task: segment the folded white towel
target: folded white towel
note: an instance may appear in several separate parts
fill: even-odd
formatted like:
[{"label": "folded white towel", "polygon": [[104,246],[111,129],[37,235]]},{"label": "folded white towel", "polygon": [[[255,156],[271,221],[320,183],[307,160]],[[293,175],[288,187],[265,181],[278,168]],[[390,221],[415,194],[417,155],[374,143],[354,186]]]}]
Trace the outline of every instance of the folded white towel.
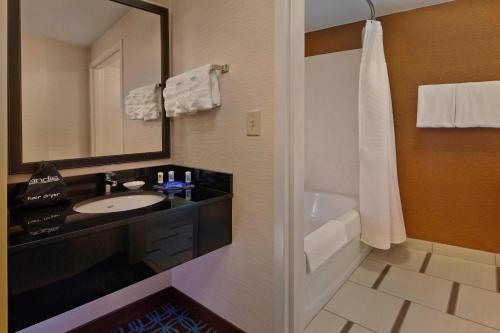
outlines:
[{"label": "folded white towel", "polygon": [[454,84],[444,84],[440,85],[427,85],[419,87],[418,96],[418,104],[417,127],[422,128],[428,127],[435,128],[440,127],[447,128],[451,128],[455,127],[455,119],[456,103],[455,99],[456,89]]},{"label": "folded white towel", "polygon": [[161,98],[157,84],[151,84],[130,91],[128,95],[125,98],[125,111],[131,120],[145,120],[143,121],[155,120],[159,118],[161,113]]},{"label": "folded white towel", "polygon": [[218,75],[214,65],[206,65],[182,74],[168,79],[163,94],[165,101],[165,106],[167,117],[173,117],[182,114],[192,114],[201,111],[205,111],[213,109],[221,105]]},{"label": "folded white towel", "polygon": [[348,243],[348,237],[345,224],[340,221],[335,220],[331,220],[304,238],[304,247],[307,265],[307,272],[312,273],[317,269],[338,251]]},{"label": "folded white towel", "polygon": [[488,82],[481,82],[457,84],[456,103],[457,103],[456,120],[456,127],[464,128],[471,127],[485,127],[500,128],[500,81],[490,81]]}]

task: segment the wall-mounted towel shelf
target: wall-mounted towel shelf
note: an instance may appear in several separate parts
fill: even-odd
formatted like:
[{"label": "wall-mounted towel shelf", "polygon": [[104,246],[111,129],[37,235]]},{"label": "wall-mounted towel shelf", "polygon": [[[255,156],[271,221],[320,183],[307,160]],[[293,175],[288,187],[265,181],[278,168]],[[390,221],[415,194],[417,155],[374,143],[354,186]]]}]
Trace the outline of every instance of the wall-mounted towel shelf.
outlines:
[{"label": "wall-mounted towel shelf", "polygon": [[[222,74],[228,73],[229,71],[229,65],[227,64],[223,64],[225,65],[214,65],[214,69],[217,70],[221,71]],[[161,83],[159,83],[158,82],[157,87],[159,87],[160,88],[165,86]]]}]

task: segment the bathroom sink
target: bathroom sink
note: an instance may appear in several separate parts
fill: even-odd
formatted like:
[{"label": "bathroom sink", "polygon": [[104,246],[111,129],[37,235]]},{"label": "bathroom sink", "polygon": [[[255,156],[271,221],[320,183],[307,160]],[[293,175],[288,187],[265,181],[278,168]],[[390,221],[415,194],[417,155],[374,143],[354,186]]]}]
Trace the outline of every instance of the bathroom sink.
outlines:
[{"label": "bathroom sink", "polygon": [[110,213],[132,210],[153,205],[162,201],[167,197],[161,193],[153,192],[139,192],[137,193],[128,193],[110,196],[103,196],[95,198],[76,204],[73,208],[76,212],[89,214]]}]

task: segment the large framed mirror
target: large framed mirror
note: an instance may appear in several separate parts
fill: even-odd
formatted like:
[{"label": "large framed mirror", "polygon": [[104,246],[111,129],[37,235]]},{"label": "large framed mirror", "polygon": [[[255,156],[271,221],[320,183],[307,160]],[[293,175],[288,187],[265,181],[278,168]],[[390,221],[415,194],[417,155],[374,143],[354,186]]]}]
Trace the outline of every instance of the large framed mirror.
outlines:
[{"label": "large framed mirror", "polygon": [[169,76],[169,38],[168,9],[140,0],[9,0],[8,75],[9,113],[9,166],[11,174],[32,172],[40,161],[51,161],[60,169],[74,168],[166,158],[170,156],[170,124],[163,111],[162,85]]}]

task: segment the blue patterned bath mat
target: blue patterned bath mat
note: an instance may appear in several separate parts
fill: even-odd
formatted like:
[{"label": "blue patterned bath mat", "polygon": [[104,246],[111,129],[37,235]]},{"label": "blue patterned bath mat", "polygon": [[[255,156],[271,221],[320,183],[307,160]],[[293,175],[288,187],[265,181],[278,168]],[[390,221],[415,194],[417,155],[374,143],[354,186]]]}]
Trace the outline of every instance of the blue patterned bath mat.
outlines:
[{"label": "blue patterned bath mat", "polygon": [[144,315],[142,318],[136,319],[121,327],[113,329],[108,333],[215,333],[218,331],[203,321],[195,321],[191,316],[189,312],[183,308],[170,303],[167,303],[154,310]]}]

